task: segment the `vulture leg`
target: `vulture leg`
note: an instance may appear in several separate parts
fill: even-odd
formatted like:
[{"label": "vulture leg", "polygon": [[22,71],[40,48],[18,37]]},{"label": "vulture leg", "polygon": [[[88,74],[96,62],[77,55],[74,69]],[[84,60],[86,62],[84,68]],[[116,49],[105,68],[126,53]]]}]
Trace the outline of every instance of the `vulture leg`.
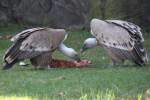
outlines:
[{"label": "vulture leg", "polygon": [[47,68],[45,67],[50,68],[50,66],[49,65],[52,59],[51,53],[49,52],[45,52],[47,53],[43,53],[43,54],[30,59],[30,60],[32,64],[32,66],[33,64],[36,69],[43,68]]},{"label": "vulture leg", "polygon": [[111,56],[112,54],[112,60],[114,64],[114,65],[118,65],[122,63],[124,63],[124,58],[125,60],[126,56],[125,52],[122,51],[118,49],[112,48],[110,48],[110,49],[112,53]]},{"label": "vulture leg", "polygon": [[119,65],[119,62],[112,58],[111,57],[112,62],[113,63],[110,65],[115,66]]},{"label": "vulture leg", "polygon": [[119,65],[119,64],[124,62],[124,60],[118,56],[116,52],[113,51],[115,50],[111,50],[114,48],[111,48],[104,46],[105,51],[106,49],[107,54],[111,59],[112,60],[112,64],[110,64],[114,66],[115,65]]},{"label": "vulture leg", "polygon": [[113,58],[115,56],[112,57],[110,57],[112,61],[112,65],[114,66],[121,65],[119,64],[124,63],[124,60],[119,58],[119,57],[116,56],[117,57]]}]

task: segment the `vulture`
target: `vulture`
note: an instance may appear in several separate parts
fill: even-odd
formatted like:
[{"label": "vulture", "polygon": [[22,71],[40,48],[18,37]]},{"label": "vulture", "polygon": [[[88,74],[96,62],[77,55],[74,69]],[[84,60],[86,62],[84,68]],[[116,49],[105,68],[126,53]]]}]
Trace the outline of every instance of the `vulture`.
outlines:
[{"label": "vulture", "polygon": [[126,60],[132,61],[134,63],[140,66],[145,65],[148,60],[147,54],[145,49],[144,46],[144,39],[141,32],[141,28],[138,26],[130,22],[119,20],[106,20],[92,19],[90,23],[92,37],[85,40],[84,43],[83,47],[81,48],[81,52],[84,52],[86,49],[91,48],[97,46],[103,47],[106,52],[111,59],[113,63],[113,65],[116,65],[122,63]]},{"label": "vulture", "polygon": [[52,53],[57,49],[63,53],[67,56],[73,59],[73,60],[80,61],[80,58],[77,52],[73,49],[68,47],[63,43],[67,36],[68,35],[64,29],[60,29],[46,28],[38,27],[36,28],[28,29],[21,32],[11,38],[11,40],[13,43],[10,48],[6,51],[4,56],[3,59],[5,63],[3,69],[8,69],[12,67],[15,63],[22,61],[26,59],[30,59],[32,65],[36,67],[34,68],[46,67],[50,67],[48,65],[52,59]]}]

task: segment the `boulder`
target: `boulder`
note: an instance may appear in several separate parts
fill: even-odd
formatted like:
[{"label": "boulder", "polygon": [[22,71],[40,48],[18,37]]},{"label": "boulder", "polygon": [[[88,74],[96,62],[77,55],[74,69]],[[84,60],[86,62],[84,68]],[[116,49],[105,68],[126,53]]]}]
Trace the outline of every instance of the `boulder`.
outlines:
[{"label": "boulder", "polygon": [[89,25],[86,24],[89,24],[89,11],[90,6],[89,1],[91,0],[0,0],[0,12],[3,12],[2,14],[0,13],[0,20],[3,19],[19,23],[42,26],[46,26],[47,25],[51,27],[64,28],[73,27],[77,27],[81,28]]}]

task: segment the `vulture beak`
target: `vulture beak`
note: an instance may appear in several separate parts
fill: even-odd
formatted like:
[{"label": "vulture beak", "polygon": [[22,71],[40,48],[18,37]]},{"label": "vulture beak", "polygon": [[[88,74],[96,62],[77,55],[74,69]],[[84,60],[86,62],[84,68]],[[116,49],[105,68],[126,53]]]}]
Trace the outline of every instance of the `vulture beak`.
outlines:
[{"label": "vulture beak", "polygon": [[73,59],[77,61],[78,62],[82,61],[81,60],[79,56],[80,55],[75,55]]},{"label": "vulture beak", "polygon": [[82,53],[88,49],[86,46],[87,45],[82,45],[84,46],[80,49],[80,53]]}]

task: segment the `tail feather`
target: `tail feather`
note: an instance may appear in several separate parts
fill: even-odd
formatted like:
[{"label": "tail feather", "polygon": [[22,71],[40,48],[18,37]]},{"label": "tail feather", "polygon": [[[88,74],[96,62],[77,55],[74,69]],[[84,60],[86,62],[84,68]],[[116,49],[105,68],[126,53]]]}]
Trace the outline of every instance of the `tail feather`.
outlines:
[{"label": "tail feather", "polygon": [[135,61],[136,64],[141,65],[145,65],[148,60],[146,51],[145,50],[142,43],[138,43],[136,44],[135,45],[133,51],[134,54],[137,58]]},{"label": "tail feather", "polygon": [[17,60],[13,61],[13,62],[9,64],[10,63],[5,63],[2,69],[4,70],[8,70],[9,69],[18,61]]},{"label": "tail feather", "polygon": [[6,52],[3,58],[3,59],[5,63],[4,67],[2,68],[4,69],[8,69],[12,67],[17,61],[18,57],[20,54],[20,50],[19,50],[21,43],[22,42],[17,42],[13,44]]},{"label": "tail feather", "polygon": [[19,41],[18,43],[14,43],[6,52],[3,59],[6,60],[8,58],[15,58],[19,51],[19,48],[21,44]]},{"label": "tail feather", "polygon": [[10,69],[12,66],[12,64],[5,63],[5,64],[2,69],[5,70]]}]

